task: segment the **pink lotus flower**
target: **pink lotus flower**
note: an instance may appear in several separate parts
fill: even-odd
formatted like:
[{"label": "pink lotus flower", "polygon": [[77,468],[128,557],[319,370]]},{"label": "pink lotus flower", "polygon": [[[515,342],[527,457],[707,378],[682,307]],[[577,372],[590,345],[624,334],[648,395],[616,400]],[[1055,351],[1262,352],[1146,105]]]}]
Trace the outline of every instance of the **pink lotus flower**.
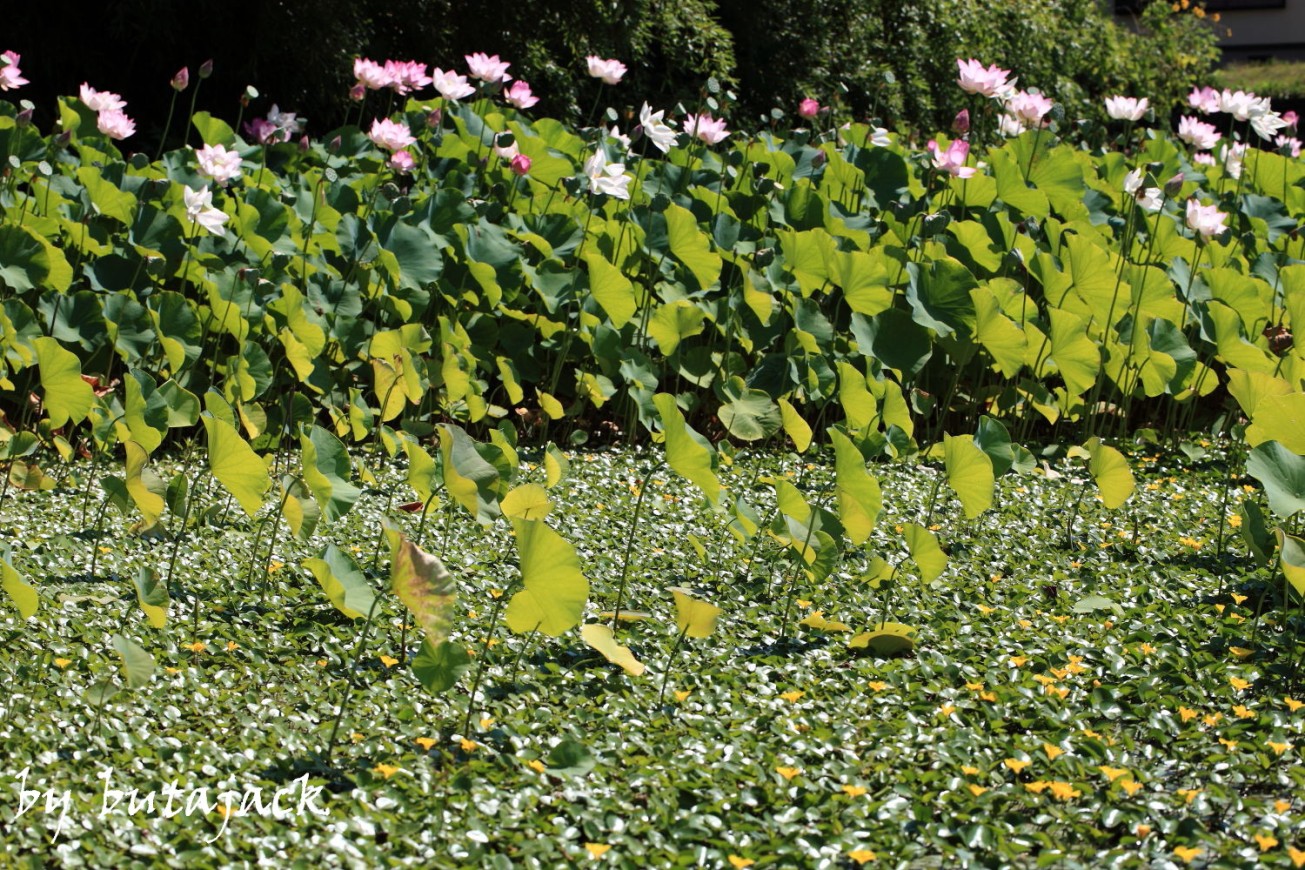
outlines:
[{"label": "pink lotus flower", "polygon": [[375,144],[380,147],[393,152],[397,152],[413,145],[416,141],[406,124],[385,119],[375,119],[368,134],[369,139]]},{"label": "pink lotus flower", "polygon": [[1149,107],[1149,101],[1145,98],[1136,98],[1121,96],[1106,97],[1105,103],[1107,114],[1112,118],[1118,120],[1125,120],[1135,122],[1141,119],[1146,113]]},{"label": "pink lotus flower", "polygon": [[212,207],[212,195],[206,184],[200,191],[195,191],[188,187],[183,187],[183,197],[188,217],[208,232],[221,237],[225,236],[224,225],[230,217],[217,208]]},{"label": "pink lotus flower", "polygon": [[1052,101],[1040,94],[1024,91],[1018,91],[1007,101],[1007,109],[1010,114],[1028,126],[1037,127],[1045,125],[1044,118],[1050,111],[1053,105]]},{"label": "pink lotus flower", "polygon": [[467,78],[451,70],[445,71],[437,68],[432,71],[434,86],[446,99],[456,101],[475,94],[475,88],[469,84]]},{"label": "pink lotus flower", "polygon": [[1209,150],[1219,141],[1221,135],[1212,124],[1202,122],[1191,116],[1182,116],[1177,133],[1179,138],[1200,150]]},{"label": "pink lotus flower", "polygon": [[490,56],[480,52],[464,56],[469,68],[471,77],[489,84],[499,84],[509,81],[512,77],[507,74],[507,69],[512,64],[502,61],[498,55]]},{"label": "pink lotus flower", "polygon": [[619,83],[627,71],[627,67],[619,61],[614,59],[603,59],[595,55],[586,56],[588,71],[589,76],[598,78],[608,85],[615,85]]},{"label": "pink lotus flower", "polygon": [[1261,138],[1270,139],[1277,135],[1278,131],[1288,126],[1287,120],[1276,112],[1269,110],[1250,119],[1250,126]]},{"label": "pink lotus flower", "polygon": [[218,184],[224,186],[241,174],[241,158],[238,152],[227,149],[220,144],[202,146],[196,153],[199,174],[209,178]]},{"label": "pink lotus flower", "polygon": [[402,174],[410,173],[415,165],[414,157],[406,150],[397,150],[391,156],[388,163],[392,169]]},{"label": "pink lotus flower", "polygon": [[1221,110],[1221,104],[1220,93],[1207,86],[1198,89],[1194,88],[1188,95],[1189,106],[1204,114],[1210,114]]},{"label": "pink lotus flower", "polygon": [[721,119],[713,119],[710,113],[704,113],[700,115],[688,114],[683,121],[683,130],[690,135],[695,137],[709,145],[717,144],[729,136],[725,121]]},{"label": "pink lotus flower", "polygon": [[1002,113],[998,119],[998,130],[1003,136],[1010,137],[1015,137],[1025,132],[1026,128],[1023,122],[1019,119],[1007,113]]},{"label": "pink lotus flower", "polygon": [[963,135],[969,131],[971,124],[969,109],[962,109],[956,115],[952,123],[952,130],[959,135]]},{"label": "pink lotus flower", "polygon": [[432,83],[432,78],[426,74],[426,64],[410,61],[402,62],[387,60],[385,70],[391,80],[389,85],[397,94],[404,95],[422,89]]},{"label": "pink lotus flower", "polygon": [[359,102],[363,100],[366,93],[366,86],[360,82],[354,85],[350,90],[349,95],[350,101]]},{"label": "pink lotus flower", "polygon": [[977,94],[987,97],[995,97],[1014,85],[1015,79],[1008,80],[1011,71],[1001,69],[994,64],[986,68],[976,59],[962,60],[958,58],[957,63],[959,72],[958,85],[966,93]]},{"label": "pink lotus flower", "polygon": [[126,103],[118,94],[105,91],[97,91],[84,82],[80,86],[79,96],[82,102],[95,112],[110,111],[118,111],[125,108]]},{"label": "pink lotus flower", "polygon": [[1302,143],[1298,138],[1281,135],[1274,138],[1275,144],[1281,149],[1286,149],[1292,158],[1301,156]]},{"label": "pink lotus flower", "polygon": [[504,92],[504,98],[506,102],[520,110],[528,109],[538,103],[540,99],[533,95],[529,84],[518,79],[510,85]]},{"label": "pink lotus flower", "polygon": [[183,67],[176,72],[170,81],[170,85],[176,92],[183,92],[188,87],[189,79],[189,74],[188,67]]},{"label": "pink lotus flower", "polygon": [[528,174],[532,165],[532,161],[528,156],[521,154],[517,154],[511,159],[510,164],[511,171],[519,176],[524,176]]},{"label": "pink lotus flower", "polygon": [[1188,226],[1200,236],[1204,241],[1222,233],[1227,227],[1224,223],[1228,216],[1226,213],[1220,212],[1216,205],[1203,206],[1194,198],[1188,200],[1186,210],[1186,221]]},{"label": "pink lotus flower", "polygon": [[11,51],[5,51],[0,56],[0,90],[7,91],[29,83],[27,79],[21,77],[21,72],[19,65],[21,57],[18,53]]},{"label": "pink lotus flower", "polygon": [[1194,153],[1191,161],[1196,164],[1211,166],[1216,165],[1216,161],[1212,153],[1205,151]]},{"label": "pink lotus flower", "polygon": [[1287,124],[1288,131],[1295,132],[1299,119],[1297,113],[1290,110],[1282,114],[1282,118]]},{"label": "pink lotus flower", "polygon": [[1240,122],[1244,122],[1270,111],[1270,99],[1257,97],[1254,93],[1239,90],[1235,91],[1224,89],[1220,94],[1220,110],[1233,115],[1234,119]]},{"label": "pink lotus flower", "polygon": [[134,134],[135,130],[135,122],[120,110],[111,110],[98,113],[97,126],[100,132],[115,140],[122,140]]},{"label": "pink lotus flower", "polygon": [[377,90],[391,86],[393,79],[391,74],[384,65],[365,58],[357,58],[354,62],[354,74],[358,85],[371,90]]},{"label": "pink lotus flower", "polygon": [[247,135],[260,144],[266,145],[278,142],[282,131],[269,120],[264,118],[257,118],[243,124],[244,129]]},{"label": "pink lotus flower", "polygon": [[810,98],[804,98],[799,105],[798,112],[799,116],[805,119],[813,119],[819,114],[821,107],[817,100]]},{"label": "pink lotus flower", "polygon": [[977,171],[975,167],[969,167],[965,165],[969,150],[969,144],[963,140],[952,140],[946,152],[941,150],[936,141],[930,139],[928,147],[932,154],[934,167],[953,176],[964,179],[972,177]]}]

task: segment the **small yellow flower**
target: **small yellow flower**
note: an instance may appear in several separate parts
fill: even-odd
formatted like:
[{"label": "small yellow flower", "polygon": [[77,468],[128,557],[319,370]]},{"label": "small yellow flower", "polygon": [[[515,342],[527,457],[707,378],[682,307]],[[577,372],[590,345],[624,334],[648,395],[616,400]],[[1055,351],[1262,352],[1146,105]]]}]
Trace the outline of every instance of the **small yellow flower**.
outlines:
[{"label": "small yellow flower", "polygon": [[502,589],[495,588],[490,590],[490,594],[493,599],[498,599],[504,594]]},{"label": "small yellow flower", "polygon": [[598,859],[608,852],[612,847],[608,844],[586,843],[585,848],[594,859]]},{"label": "small yellow flower", "polygon": [[885,691],[889,685],[885,682],[879,681],[872,681],[867,684],[869,688],[877,692]]},{"label": "small yellow flower", "polygon": [[468,753],[474,752],[478,748],[479,744],[469,739],[463,738],[460,741],[461,750]]},{"label": "small yellow flower", "polygon": [[1279,799],[1274,801],[1274,808],[1277,813],[1284,814],[1290,810],[1291,804],[1289,800]]},{"label": "small yellow flower", "polygon": [[1193,802],[1197,796],[1201,793],[1201,789],[1178,789],[1176,793],[1185,798],[1185,802],[1189,804]]},{"label": "small yellow flower", "polygon": [[967,789],[976,797],[978,797],[990,789],[974,784],[969,784]]},{"label": "small yellow flower", "polygon": [[1230,677],[1229,682],[1232,687],[1237,690],[1244,690],[1248,688],[1252,685],[1250,681],[1237,677]]},{"label": "small yellow flower", "polygon": [[1254,711],[1243,705],[1236,705],[1233,709],[1234,714],[1239,718],[1246,719],[1255,718],[1256,715]]},{"label": "small yellow flower", "polygon": [[1293,847],[1288,847],[1288,854],[1292,863],[1295,868],[1305,867],[1305,850],[1297,849]]},{"label": "small yellow flower", "polygon": [[776,768],[776,772],[780,774],[785,780],[790,780],[800,774],[800,768],[780,766]]},{"label": "small yellow flower", "polygon": [[979,693],[978,697],[985,702],[996,702],[997,699],[995,693],[987,691]]},{"label": "small yellow flower", "polygon": [[1229,649],[1229,653],[1240,659],[1244,659],[1248,658],[1254,654],[1254,650],[1246,648],[1234,646],[1230,646]]},{"label": "small yellow flower", "polygon": [[684,702],[690,695],[692,690],[675,690],[674,693],[677,702]]},{"label": "small yellow flower", "polygon": [[1059,624],[1063,624],[1070,618],[1066,615],[1052,615],[1050,618],[1055,621]]},{"label": "small yellow flower", "polygon": [[537,759],[529,762],[528,766],[532,769],[539,773],[544,773],[546,770],[546,766],[540,761]]},{"label": "small yellow flower", "polygon": [[1144,641],[1138,648],[1143,655],[1148,655],[1153,654],[1156,650],[1154,646]]},{"label": "small yellow flower", "polygon": [[1220,737],[1218,742],[1223,745],[1230,750],[1237,748],[1238,742],[1236,741]]},{"label": "small yellow flower", "polygon": [[1027,619],[1021,619],[1017,622],[1021,627],[1027,629],[1032,627],[1032,622]]},{"label": "small yellow flower", "polygon": [[955,706],[949,703],[945,703],[939,708],[939,712],[938,714],[944,718],[950,717],[956,710]]},{"label": "small yellow flower", "polygon": [[854,798],[866,794],[867,790],[865,787],[861,786],[844,784],[840,789],[849,797]]},{"label": "small yellow flower", "polygon": [[1129,796],[1133,796],[1137,791],[1143,788],[1142,784],[1131,779],[1121,780],[1120,784]]},{"label": "small yellow flower", "polygon": [[980,681],[980,683],[967,682],[965,685],[966,689],[973,691],[979,691],[983,689],[983,685]]},{"label": "small yellow flower", "polygon": [[1138,824],[1135,830],[1135,833],[1138,839],[1143,839],[1150,834],[1152,829],[1151,826],[1144,824]]},{"label": "small yellow flower", "polygon": [[386,655],[381,655],[379,659],[388,669],[398,664],[399,659]]},{"label": "small yellow flower", "polygon": [[1067,801],[1081,796],[1081,792],[1073,788],[1071,783],[1060,781],[1050,783],[1050,789],[1053,796],[1062,801]]},{"label": "small yellow flower", "polygon": [[179,668],[168,666],[164,670],[170,675],[174,675],[181,672]]},{"label": "small yellow flower", "polygon": [[1183,847],[1179,846],[1174,848],[1174,855],[1187,864],[1191,864],[1203,851],[1197,847]]},{"label": "small yellow flower", "polygon": [[493,717],[486,716],[482,718],[479,722],[480,727],[483,729],[487,729],[493,725],[495,721]]},{"label": "small yellow flower", "polygon": [[105,546],[101,546],[97,548],[101,554],[108,554],[112,552],[112,548]]},{"label": "small yellow flower", "polygon": [[435,739],[427,737],[415,738],[415,741],[423,750],[428,751],[435,745],[436,741]]},{"label": "small yellow flower", "polygon": [[1010,664],[1018,668],[1023,667],[1027,661],[1027,657],[1023,656],[1018,656],[1012,655],[1009,659]]},{"label": "small yellow flower", "polygon": [[1032,678],[1045,686],[1053,685],[1056,681],[1054,677],[1051,677],[1044,674],[1037,674]]},{"label": "small yellow flower", "polygon": [[200,641],[196,641],[183,647],[196,654],[203,653],[206,649],[206,644]]},{"label": "small yellow flower", "polygon": [[978,608],[981,613],[985,615],[995,612],[994,608],[983,605],[978,605]]},{"label": "small yellow flower", "polygon": [[1266,741],[1267,746],[1273,750],[1280,756],[1292,748],[1292,744],[1283,742]]},{"label": "small yellow flower", "polygon": [[799,690],[794,690],[785,693],[781,693],[779,697],[791,703],[797,702],[805,693]]},{"label": "small yellow flower", "polygon": [[1050,668],[1050,673],[1058,679],[1064,679],[1070,674],[1070,670],[1067,668]]},{"label": "small yellow flower", "polygon": [[1031,764],[1030,761],[1013,758],[1008,758],[1004,760],[1004,765],[1012,771],[1017,774],[1021,772]]},{"label": "small yellow flower", "polygon": [[861,865],[877,859],[877,854],[873,851],[862,849],[853,850],[848,853],[848,857],[857,864]]},{"label": "small yellow flower", "polygon": [[1199,715],[1197,711],[1186,707],[1180,707],[1178,711],[1183,723],[1187,722]]},{"label": "small yellow flower", "polygon": [[755,864],[754,860],[734,855],[730,855],[728,858],[729,863],[737,870],[742,870]]},{"label": "small yellow flower", "polygon": [[1063,753],[1063,750],[1059,747],[1045,742],[1042,747],[1044,751],[1050,760],[1053,760]]},{"label": "small yellow flower", "polygon": [[325,667],[329,664],[327,659],[320,659],[315,663],[320,667]]},{"label": "small yellow flower", "polygon": [[1284,697],[1284,702],[1291,712],[1295,712],[1305,705],[1305,702],[1302,702],[1289,697]]},{"label": "small yellow flower", "polygon": [[360,742],[365,739],[364,734],[357,732],[352,732],[350,736],[351,741],[356,744]]},{"label": "small yellow flower", "polygon": [[284,567],[284,563],[277,561],[271,561],[268,565],[267,569],[269,573],[275,573],[279,571]]},{"label": "small yellow flower", "polygon": [[1233,515],[1228,518],[1228,522],[1231,528],[1238,529],[1242,526],[1242,519],[1240,515]]},{"label": "small yellow flower", "polygon": [[1025,783],[1024,788],[1028,791],[1034,793],[1040,793],[1048,788],[1052,784],[1045,781],[1036,781],[1029,783]]},{"label": "small yellow flower", "polygon": [[1059,687],[1052,685],[1048,685],[1046,688],[1045,694],[1052,695],[1056,695],[1062,699],[1063,699],[1069,694],[1069,687]]},{"label": "small yellow flower", "polygon": [[1124,768],[1116,768],[1105,765],[1100,765],[1099,769],[1112,783],[1121,776],[1127,775],[1130,772]]},{"label": "small yellow flower", "polygon": [[798,599],[796,602],[800,608],[805,609],[812,607],[812,601],[808,600]]},{"label": "small yellow flower", "polygon": [[1279,845],[1279,840],[1271,835],[1255,834],[1254,838],[1261,852],[1268,851]]},{"label": "small yellow flower", "polygon": [[1203,723],[1208,727],[1212,727],[1218,723],[1222,718],[1222,713],[1214,713],[1205,715],[1202,719]]},{"label": "small yellow flower", "polygon": [[61,669],[65,669],[72,663],[71,659],[59,657],[54,659],[54,663]]},{"label": "small yellow flower", "polygon": [[1247,596],[1235,593],[1231,593],[1231,596],[1235,604],[1239,605],[1247,600]]},{"label": "small yellow flower", "polygon": [[375,773],[387,779],[391,778],[394,774],[398,772],[400,768],[392,765],[382,763],[378,763],[372,770]]}]

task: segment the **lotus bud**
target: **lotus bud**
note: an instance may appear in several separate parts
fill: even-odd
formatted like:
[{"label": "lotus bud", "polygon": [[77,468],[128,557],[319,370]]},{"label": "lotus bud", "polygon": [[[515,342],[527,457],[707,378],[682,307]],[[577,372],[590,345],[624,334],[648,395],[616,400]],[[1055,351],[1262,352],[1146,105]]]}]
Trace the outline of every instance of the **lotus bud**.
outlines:
[{"label": "lotus bud", "polygon": [[328,149],[329,153],[334,154],[338,152],[342,145],[342,140],[341,136],[337,135],[328,143]]},{"label": "lotus bud", "polygon": [[306,134],[301,137],[298,144],[300,153],[307,153],[310,146],[310,138]]},{"label": "lotus bud", "polygon": [[443,114],[441,109],[437,108],[428,113],[427,118],[427,124],[429,129],[436,129],[441,126],[443,118]]},{"label": "lotus bud", "polygon": [[30,108],[25,108],[16,115],[15,120],[18,127],[24,128],[30,125],[32,120],[33,110]]},{"label": "lotus bud", "polygon": [[967,133],[970,129],[970,115],[967,109],[963,109],[956,114],[952,123],[952,129],[956,134],[961,135]]},{"label": "lotus bud", "polygon": [[360,83],[356,84],[350,89],[349,96],[352,101],[359,102],[365,97],[366,91],[365,85]]},{"label": "lotus bud", "polygon": [[213,69],[213,60],[210,58],[201,64],[198,70],[198,74],[201,80],[206,79],[211,76]]},{"label": "lotus bud", "polygon": [[187,89],[189,82],[189,72],[188,67],[183,67],[171,78],[171,85],[174,90],[181,92]]},{"label": "lotus bud", "polygon": [[1182,172],[1178,172],[1164,183],[1164,193],[1166,197],[1171,198],[1176,197],[1181,190],[1184,180],[1184,176]]}]

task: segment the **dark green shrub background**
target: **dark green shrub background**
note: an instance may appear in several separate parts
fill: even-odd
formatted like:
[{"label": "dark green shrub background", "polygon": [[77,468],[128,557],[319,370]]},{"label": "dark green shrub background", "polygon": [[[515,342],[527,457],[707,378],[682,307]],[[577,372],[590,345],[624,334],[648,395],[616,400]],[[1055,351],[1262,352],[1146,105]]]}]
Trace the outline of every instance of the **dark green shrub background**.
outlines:
[{"label": "dark green shrub background", "polygon": [[540,112],[585,117],[596,98],[596,82],[583,73],[586,53],[619,58],[631,67],[625,83],[606,97],[633,111],[642,100],[696,110],[709,75],[735,90],[734,124],[752,128],[778,106],[789,112],[807,94],[860,118],[871,112],[892,123],[927,129],[944,128],[964,102],[955,84],[955,56],[974,56],[1015,70],[1022,86],[1037,87],[1065,104],[1070,118],[1098,112],[1102,96],[1122,92],[1148,96],[1162,111],[1196,82],[1204,83],[1215,58],[1211,27],[1189,13],[1171,13],[1167,4],[1152,4],[1139,20],[1116,23],[1098,0],[1054,0],[1035,3],[999,0],[522,0],[508,8],[440,0],[305,0],[271,3],[252,0],[120,0],[52,20],[49,6],[17,4],[8,10],[4,49],[18,50],[29,85],[16,95],[36,103],[39,123],[50,123],[56,95],[74,93],[80,81],[123,94],[140,127],[133,147],[146,148],[157,140],[171,94],[166,83],[176,69],[214,58],[216,71],[199,96],[199,108],[234,119],[244,86],[254,84],[262,96],[249,111],[260,114],[272,103],[307,116],[319,134],[343,122],[353,56],[420,60],[439,67],[462,67],[465,52],[499,52],[543,99]]}]

